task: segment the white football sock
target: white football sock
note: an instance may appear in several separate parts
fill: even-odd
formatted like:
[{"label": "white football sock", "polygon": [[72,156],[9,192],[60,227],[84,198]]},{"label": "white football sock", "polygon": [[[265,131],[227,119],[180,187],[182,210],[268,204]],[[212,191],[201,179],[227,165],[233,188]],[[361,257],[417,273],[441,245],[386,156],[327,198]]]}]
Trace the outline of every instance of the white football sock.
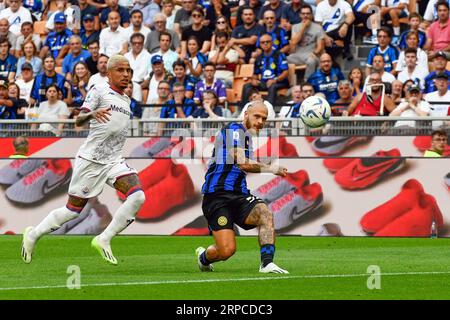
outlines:
[{"label": "white football sock", "polygon": [[138,211],[142,205],[145,201],[145,196],[144,191],[140,190],[128,196],[126,200],[118,209],[115,214],[113,219],[108,226],[99,236],[99,240],[105,244],[109,244],[112,238],[118,234],[126,228],[133,222]]},{"label": "white football sock", "polygon": [[60,228],[62,224],[78,217],[80,214],[70,210],[65,206],[51,211],[47,217],[29,233],[30,238],[35,241],[44,235],[54,231]]}]

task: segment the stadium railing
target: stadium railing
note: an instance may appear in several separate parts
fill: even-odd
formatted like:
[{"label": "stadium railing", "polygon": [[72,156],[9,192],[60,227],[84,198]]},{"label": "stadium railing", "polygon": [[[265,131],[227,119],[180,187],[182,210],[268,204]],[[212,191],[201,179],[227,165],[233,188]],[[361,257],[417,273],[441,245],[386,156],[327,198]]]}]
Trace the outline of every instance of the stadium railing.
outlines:
[{"label": "stadium railing", "polygon": [[[335,117],[330,119],[326,126],[318,129],[309,128],[298,118],[278,118],[268,120],[266,128],[262,133],[263,135],[281,134],[289,136],[315,136],[319,135],[338,136],[350,136],[354,135],[367,136],[376,136],[389,135],[394,136],[429,135],[434,129],[442,128],[450,133],[450,117],[398,117],[380,116],[378,117]],[[146,119],[133,119],[129,121],[128,137],[185,135],[194,136],[212,136],[229,122],[242,121],[236,118],[200,119],[171,119],[150,118]],[[75,128],[75,120],[57,120],[53,121],[37,120],[0,120],[0,137],[12,137],[23,135],[30,137],[57,137],[56,131],[45,131],[31,128],[32,123],[39,126],[42,122],[56,127],[60,124],[64,124],[64,128],[60,137],[85,137],[88,133],[88,128]],[[414,123],[414,127],[409,126]]]}]

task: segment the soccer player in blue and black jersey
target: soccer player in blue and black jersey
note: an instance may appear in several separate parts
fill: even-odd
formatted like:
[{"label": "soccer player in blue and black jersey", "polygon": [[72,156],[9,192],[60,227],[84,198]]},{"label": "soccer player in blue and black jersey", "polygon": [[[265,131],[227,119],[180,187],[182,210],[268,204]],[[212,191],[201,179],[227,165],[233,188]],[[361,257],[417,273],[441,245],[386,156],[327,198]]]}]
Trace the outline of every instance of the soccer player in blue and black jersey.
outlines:
[{"label": "soccer player in blue and black jersey", "polygon": [[243,122],[238,124],[233,122],[224,127],[216,136],[215,145],[202,188],[203,198],[202,208],[216,243],[207,248],[199,247],[196,251],[200,271],[213,271],[212,263],[226,260],[234,254],[236,249],[235,233],[233,229],[234,224],[248,230],[257,227],[258,229],[261,258],[260,273],[289,273],[273,263],[275,248],[275,235],[273,214],[262,200],[251,194],[247,187],[246,180],[246,173],[271,172],[276,175],[283,177],[287,175],[287,169],[274,164],[268,165],[252,160],[252,140],[251,136],[257,134],[263,128],[268,116],[268,111],[264,103],[258,101],[249,106],[245,113]]}]

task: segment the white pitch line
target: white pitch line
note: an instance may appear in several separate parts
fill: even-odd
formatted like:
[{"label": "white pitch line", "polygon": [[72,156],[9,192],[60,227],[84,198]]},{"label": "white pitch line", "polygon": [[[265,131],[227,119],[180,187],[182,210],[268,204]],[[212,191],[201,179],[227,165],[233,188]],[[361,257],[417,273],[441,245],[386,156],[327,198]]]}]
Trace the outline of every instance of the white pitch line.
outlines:
[{"label": "white pitch line", "polygon": [[[389,273],[373,274],[369,273],[357,274],[315,275],[281,276],[262,277],[244,278],[216,279],[185,280],[152,281],[138,282],[108,283],[103,283],[81,284],[80,287],[97,287],[120,286],[132,286],[155,285],[178,284],[204,283],[225,282],[256,281],[284,280],[285,279],[305,279],[328,278],[341,278],[362,277],[366,277],[375,275],[384,276],[427,275],[450,274],[450,271],[433,271],[429,272],[405,272]],[[67,285],[56,285],[52,286],[41,286],[19,287],[10,287],[4,288],[0,287],[0,291],[28,290],[39,289],[52,289],[67,288]]]}]

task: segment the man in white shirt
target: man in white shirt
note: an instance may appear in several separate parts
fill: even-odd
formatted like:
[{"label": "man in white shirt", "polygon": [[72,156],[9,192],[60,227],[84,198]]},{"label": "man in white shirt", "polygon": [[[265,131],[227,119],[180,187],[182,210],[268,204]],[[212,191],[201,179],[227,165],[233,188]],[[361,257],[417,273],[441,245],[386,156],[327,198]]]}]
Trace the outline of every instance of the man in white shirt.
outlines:
[{"label": "man in white shirt", "polygon": [[124,55],[128,60],[133,71],[133,75],[132,80],[134,82],[133,89],[133,98],[138,101],[142,101],[142,90],[140,85],[143,81],[149,70],[151,66],[150,62],[151,56],[146,49],[144,51],[144,35],[140,33],[136,33],[131,36],[131,41],[132,50]]},{"label": "man in white shirt", "polygon": [[178,58],[178,54],[174,51],[170,49],[170,45],[172,40],[172,37],[170,33],[163,31],[164,32],[160,32],[159,36],[160,50],[153,54],[152,53],[152,57],[156,55],[159,55],[163,57],[165,69],[172,74],[174,74],[173,68],[173,64]]},{"label": "man in white shirt", "polygon": [[131,15],[130,22],[132,23],[125,29],[127,36],[127,37],[130,42],[131,36],[135,33],[141,33],[144,37],[144,41],[146,41],[149,34],[150,34],[151,30],[143,24],[143,15],[142,11],[138,10],[133,10],[130,15]]},{"label": "man in white shirt", "polygon": [[406,67],[403,71],[399,73],[397,79],[404,83],[408,80],[413,80],[415,84],[420,86],[421,90],[425,89],[424,88],[424,80],[428,73],[426,70],[424,70],[417,66],[417,49],[413,48],[407,48],[405,51],[405,57]]},{"label": "man in white shirt", "polygon": [[[377,72],[381,75],[381,78],[382,82],[387,83],[391,83],[395,80],[396,80],[395,76],[390,73],[385,71],[385,62],[382,55],[375,55],[373,59],[371,70]],[[368,83],[370,77],[366,77],[364,86],[363,91],[365,91],[365,89]]]},{"label": "man in white shirt", "polygon": [[[445,72],[441,72],[436,75],[434,80],[437,91],[426,94],[425,100],[431,103],[431,107],[430,116],[439,117],[443,117],[447,116],[450,104],[450,91],[448,90],[449,78]],[[433,127],[435,128],[440,126],[444,123],[441,121],[433,121]]]},{"label": "man in white shirt", "polygon": [[15,83],[19,86],[20,90],[20,99],[24,99],[28,102],[29,101],[34,81],[34,79],[33,68],[31,64],[27,62],[26,62],[22,65],[22,69],[21,78],[17,80],[16,81]]},{"label": "man in white shirt", "polygon": [[[412,85],[408,90],[409,95],[407,96],[406,101],[402,102],[389,114],[390,116],[411,117],[424,117],[429,115],[430,111],[430,104],[422,99],[422,95],[420,87],[416,85]],[[398,121],[395,123],[395,127],[415,127],[417,122],[413,121]]]},{"label": "man in white shirt", "polygon": [[128,42],[127,33],[124,28],[120,26],[120,17],[119,12],[111,11],[108,16],[109,27],[102,30],[100,34],[100,53],[109,56],[107,57],[117,54],[123,54],[127,52],[127,44]]},{"label": "man in white shirt", "polygon": [[340,50],[340,48],[336,48],[334,41],[337,40],[343,40],[344,44],[343,57],[349,60],[353,59],[349,46],[351,41],[352,23],[354,22],[355,18],[352,8],[348,2],[344,0],[325,0],[318,3],[315,13],[315,21],[320,24],[321,24],[326,34],[325,41],[326,48],[334,57]]},{"label": "man in white shirt", "polygon": [[108,56],[104,55],[100,55],[100,56],[97,63],[97,68],[99,72],[91,76],[89,80],[87,90],[90,90],[93,86],[99,84],[106,83],[108,82],[107,71],[107,63],[109,59]]},{"label": "man in white shirt", "polygon": [[11,28],[9,30],[17,36],[19,37],[22,23],[27,21],[32,22],[31,12],[22,6],[22,0],[8,0],[9,8],[5,9],[0,12],[0,19],[4,18],[8,19],[9,24]]}]

